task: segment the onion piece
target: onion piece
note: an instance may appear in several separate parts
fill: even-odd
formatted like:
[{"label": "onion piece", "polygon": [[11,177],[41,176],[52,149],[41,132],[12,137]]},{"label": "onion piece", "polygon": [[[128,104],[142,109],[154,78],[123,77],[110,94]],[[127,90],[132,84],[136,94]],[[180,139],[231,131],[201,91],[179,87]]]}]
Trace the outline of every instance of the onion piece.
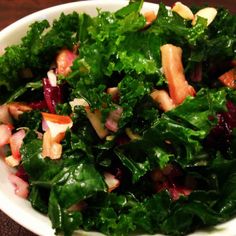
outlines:
[{"label": "onion piece", "polygon": [[115,178],[115,176],[107,172],[105,172],[104,175],[105,181],[108,187],[108,192],[111,192],[118,187],[119,187],[120,183],[120,181],[119,180]]},{"label": "onion piece", "polygon": [[109,114],[107,118],[105,123],[105,127],[111,131],[116,132],[117,132],[119,127],[118,128],[118,123],[121,117],[123,110],[123,108],[119,106],[117,106],[117,108],[109,113]]},{"label": "onion piece", "polygon": [[29,184],[22,179],[17,176],[13,174],[10,174],[8,177],[8,178],[10,181],[15,187],[15,194],[18,195],[18,196],[26,199],[28,197],[29,191],[28,186],[29,188]]}]

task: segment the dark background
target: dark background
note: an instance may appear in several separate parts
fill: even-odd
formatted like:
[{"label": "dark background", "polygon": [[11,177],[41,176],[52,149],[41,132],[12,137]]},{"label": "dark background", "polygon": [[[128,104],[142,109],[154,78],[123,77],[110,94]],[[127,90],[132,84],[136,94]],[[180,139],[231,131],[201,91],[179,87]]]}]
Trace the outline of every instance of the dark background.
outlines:
[{"label": "dark background", "polygon": [[[0,0],[0,30],[14,22],[19,19],[29,14],[48,7],[65,3],[74,2],[76,1],[64,0]],[[19,225],[9,218],[4,213],[0,211],[0,235],[3,236],[36,236]],[[182,0],[181,2],[187,5],[200,5],[207,4],[210,6],[223,6],[231,10],[232,13],[236,13],[236,0]],[[162,2],[167,5],[171,6],[177,1],[171,0],[163,0]],[[148,2],[152,2],[156,3],[161,2],[156,0],[145,0]],[[115,0],[113,1],[119,1]]]}]

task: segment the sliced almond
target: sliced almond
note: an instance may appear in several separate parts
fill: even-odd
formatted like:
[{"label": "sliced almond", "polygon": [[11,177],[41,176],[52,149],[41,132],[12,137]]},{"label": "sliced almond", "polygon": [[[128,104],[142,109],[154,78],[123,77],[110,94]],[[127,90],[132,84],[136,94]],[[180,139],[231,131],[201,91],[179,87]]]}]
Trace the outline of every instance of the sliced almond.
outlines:
[{"label": "sliced almond", "polygon": [[107,129],[106,129],[102,123],[102,116],[100,111],[98,110],[93,111],[95,112],[91,112],[90,108],[86,107],[85,109],[87,114],[87,117],[95,130],[98,136],[102,139],[106,137],[109,133]]},{"label": "sliced almond", "polygon": [[69,103],[71,107],[72,111],[74,110],[75,106],[81,106],[88,107],[89,105],[87,101],[85,99],[81,98],[75,98],[74,100],[69,102]]},{"label": "sliced almond", "polygon": [[172,8],[172,11],[177,13],[178,14],[183,18],[187,20],[192,20],[194,19],[194,15],[190,8],[189,7],[185,5],[180,2],[176,2]]},{"label": "sliced almond", "polygon": [[208,7],[204,8],[198,11],[194,16],[194,18],[192,22],[192,25],[195,25],[197,21],[197,17],[199,16],[206,19],[207,21],[207,26],[210,25],[215,18],[217,14],[217,12],[216,8],[211,7]]}]

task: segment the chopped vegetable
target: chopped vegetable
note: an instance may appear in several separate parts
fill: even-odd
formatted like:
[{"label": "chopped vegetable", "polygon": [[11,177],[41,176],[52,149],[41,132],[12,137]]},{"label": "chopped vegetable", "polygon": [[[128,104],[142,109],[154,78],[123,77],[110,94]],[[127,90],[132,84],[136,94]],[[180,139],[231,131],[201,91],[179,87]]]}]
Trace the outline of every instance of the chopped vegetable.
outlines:
[{"label": "chopped vegetable", "polygon": [[220,76],[219,79],[224,85],[230,88],[235,89],[236,89],[236,69],[234,69],[236,68],[232,69]]},{"label": "chopped vegetable", "polygon": [[6,105],[1,105],[0,108],[0,125],[1,123],[6,124],[11,124],[12,122],[11,116],[9,111],[9,107]]},{"label": "chopped vegetable", "polygon": [[21,197],[26,199],[28,197],[29,191],[28,186],[29,188],[29,184],[22,179],[17,176],[13,174],[11,174],[10,176],[9,174],[9,179],[11,183],[15,186],[15,191],[16,195],[20,196]]},{"label": "chopped vegetable", "polygon": [[92,125],[95,130],[97,134],[101,139],[105,138],[108,134],[109,133],[107,129],[104,126],[102,122],[102,118],[101,113],[99,110],[95,110],[93,113],[88,106],[88,109],[86,106],[85,111],[86,109],[87,116]]},{"label": "chopped vegetable", "polygon": [[193,87],[192,86],[188,84],[187,80],[185,79],[184,70],[182,63],[182,49],[173,45],[169,44],[166,44],[161,47],[162,63],[164,74],[168,82],[168,84],[170,95],[173,100],[174,104],[178,105],[182,103],[188,95],[189,96],[193,96],[195,95],[195,91]]},{"label": "chopped vegetable", "polygon": [[7,104],[9,112],[13,118],[18,119],[20,115],[24,114],[23,113],[31,110],[31,107],[23,103],[17,102],[12,102],[8,104]]},{"label": "chopped vegetable", "polygon": [[200,9],[194,16],[194,20],[193,18],[192,24],[195,25],[198,17],[201,17],[207,19],[207,26],[210,25],[216,16],[217,14],[217,10],[215,8],[211,7],[207,7],[202,9]]},{"label": "chopped vegetable", "polygon": [[164,90],[154,90],[150,95],[157,104],[159,107],[161,109],[166,112],[167,111],[171,110],[171,109],[175,108],[175,105],[172,100],[169,96],[169,94]]},{"label": "chopped vegetable", "polygon": [[12,127],[9,125],[4,124],[0,124],[0,138],[1,136],[0,143],[0,147],[5,145],[8,144],[9,144],[12,132],[10,131],[12,131]]},{"label": "chopped vegetable", "polygon": [[26,132],[22,129],[18,131],[11,136],[9,142],[10,142],[10,146],[12,155],[15,159],[21,159],[20,149],[23,143],[23,139],[24,139],[26,133],[24,133]]},{"label": "chopped vegetable", "polygon": [[72,66],[74,59],[75,61],[76,55],[74,53],[66,49],[64,49],[60,51],[56,59],[57,67],[57,73],[60,75],[67,76],[71,71],[70,67]]},{"label": "chopped vegetable", "polygon": [[172,11],[176,12],[178,14],[182,17],[187,20],[193,20],[194,18],[194,16],[191,10],[188,6],[185,5],[180,2],[176,2],[172,8]]}]

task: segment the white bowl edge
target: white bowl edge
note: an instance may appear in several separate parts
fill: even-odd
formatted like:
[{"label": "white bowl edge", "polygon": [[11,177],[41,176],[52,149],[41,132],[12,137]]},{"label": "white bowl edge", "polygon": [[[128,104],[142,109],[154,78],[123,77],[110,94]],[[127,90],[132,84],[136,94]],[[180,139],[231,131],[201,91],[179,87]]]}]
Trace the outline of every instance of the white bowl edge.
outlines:
[{"label": "white bowl edge", "polygon": [[[53,19],[57,18],[62,11],[66,14],[70,13],[74,11],[81,12],[85,12],[91,15],[96,15],[96,8],[104,10],[114,11],[129,3],[125,0],[90,0],[88,1],[83,1],[64,4],[48,8],[29,15],[8,26],[0,32],[0,49],[7,47],[9,45],[13,45],[19,43],[19,41],[26,33],[29,25],[35,21],[46,19],[51,23]],[[48,217],[38,212],[32,208],[29,201],[20,198],[14,194],[14,188],[10,183],[7,177],[9,173],[13,171],[13,170],[6,166],[1,158],[0,161],[0,209],[15,221],[29,230],[41,236],[54,236],[54,231],[51,227],[51,223]],[[224,235],[231,236],[236,236],[236,218],[227,222],[214,227],[217,230],[209,231],[199,231],[189,235],[194,236],[205,236],[209,235],[214,236],[220,236]],[[151,3],[144,3],[144,11],[155,10],[157,13],[158,9],[158,5]],[[101,233],[78,231],[78,235],[88,235],[101,236]]]}]

